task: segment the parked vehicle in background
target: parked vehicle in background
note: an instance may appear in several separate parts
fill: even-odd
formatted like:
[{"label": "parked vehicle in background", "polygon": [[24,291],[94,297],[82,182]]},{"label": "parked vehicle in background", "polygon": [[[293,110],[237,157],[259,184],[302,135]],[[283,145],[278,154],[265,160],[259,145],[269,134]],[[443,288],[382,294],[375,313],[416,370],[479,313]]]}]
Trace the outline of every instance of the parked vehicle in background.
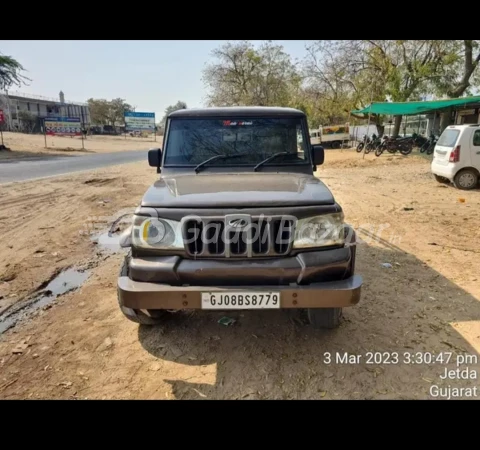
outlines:
[{"label": "parked vehicle in background", "polygon": [[363,137],[361,141],[358,144],[356,148],[356,150],[358,153],[362,152],[366,144],[367,146],[371,141],[370,137],[366,136],[368,135],[363,135]]},{"label": "parked vehicle in background", "polygon": [[381,145],[382,141],[380,137],[375,134],[373,134],[371,139],[370,142],[367,143],[365,147],[365,152],[366,154],[370,153],[370,151],[374,150]]},{"label": "parked vehicle in background", "polygon": [[324,126],[310,131],[310,138],[312,145],[321,145],[325,148],[341,148],[344,142],[350,141],[350,132],[349,123],[344,125]]},{"label": "parked vehicle in background", "polygon": [[464,190],[474,189],[478,185],[480,173],[480,124],[473,125],[453,125],[448,127],[444,130],[435,146],[434,157],[431,166],[431,171],[437,181],[443,183],[452,181],[456,188]]},{"label": "parked vehicle in background", "polygon": [[438,139],[437,138],[434,134],[431,134],[428,140],[421,146],[420,151],[421,153],[425,153],[425,151],[427,155],[431,155],[433,152],[435,148]]},{"label": "parked vehicle in background", "polygon": [[375,154],[378,158],[386,150],[390,153],[395,154],[398,150],[402,155],[407,155],[411,153],[413,149],[415,138],[411,137],[395,137],[397,138],[389,137],[384,135],[380,144],[375,148]]}]

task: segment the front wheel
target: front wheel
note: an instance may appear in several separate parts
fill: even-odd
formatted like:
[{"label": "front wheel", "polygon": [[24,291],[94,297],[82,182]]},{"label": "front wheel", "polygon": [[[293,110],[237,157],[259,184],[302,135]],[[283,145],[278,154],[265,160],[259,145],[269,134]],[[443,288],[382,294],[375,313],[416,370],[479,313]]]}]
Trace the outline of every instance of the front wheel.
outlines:
[{"label": "front wheel", "polygon": [[364,147],[364,143],[362,142],[358,144],[356,148],[356,150],[358,153],[362,152],[362,151]]},{"label": "front wheel", "polygon": [[384,150],[383,146],[379,145],[375,150],[375,154],[377,157],[381,156]]},{"label": "front wheel", "polygon": [[311,325],[316,329],[332,329],[337,328],[340,324],[341,319],[342,315],[342,308],[308,308],[308,317]]}]

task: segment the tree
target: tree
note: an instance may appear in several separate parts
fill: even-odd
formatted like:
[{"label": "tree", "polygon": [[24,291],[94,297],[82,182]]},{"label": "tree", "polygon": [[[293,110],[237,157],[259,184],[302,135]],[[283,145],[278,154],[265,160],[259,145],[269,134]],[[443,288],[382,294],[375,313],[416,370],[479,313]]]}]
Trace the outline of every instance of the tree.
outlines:
[{"label": "tree", "polygon": [[114,99],[110,101],[103,99],[95,99],[91,98],[87,100],[89,108],[91,120],[93,124],[102,125],[109,125],[113,127],[124,122],[124,113],[132,110],[132,107],[121,98]]},{"label": "tree", "polygon": [[18,112],[18,118],[24,131],[28,132],[26,133],[31,133],[35,127],[35,126],[37,122],[37,116],[29,111],[25,111],[23,110]]},{"label": "tree", "polygon": [[133,109],[131,105],[125,102],[125,100],[120,98],[115,98],[110,103],[110,123],[113,127],[117,123],[124,123],[124,116],[125,112],[129,112]]},{"label": "tree", "polygon": [[290,106],[294,92],[299,90],[301,79],[290,57],[284,50],[282,46],[274,44],[270,41],[265,42],[256,49],[250,41],[228,42],[211,52],[214,61],[206,65],[203,71],[203,81],[207,90],[207,103],[211,106],[237,106],[241,105],[274,106]]},{"label": "tree", "polygon": [[26,84],[26,81],[31,81],[20,73],[25,70],[21,64],[13,58],[11,56],[7,56],[0,53],[0,91],[7,90],[13,85],[21,86],[22,84]]},{"label": "tree", "polygon": [[[449,46],[445,56],[446,63],[440,68],[438,76],[432,81],[436,92],[441,95],[445,95],[450,98],[457,98],[469,91],[471,87],[480,85],[480,71],[478,68],[480,64],[480,40],[448,40]],[[440,128],[440,132],[450,124],[451,109],[442,113]]]},{"label": "tree", "polygon": [[[429,90],[429,86],[440,67],[445,64],[446,49],[449,41],[429,40],[341,40],[339,41],[316,41],[307,48],[308,55],[304,63],[304,71],[311,89],[316,90],[318,99],[338,113],[342,110],[345,114],[354,109],[362,109],[372,102],[382,102],[388,99],[394,101],[407,101],[416,99]],[[370,120],[377,125],[379,134],[383,134],[383,117],[373,114]],[[402,116],[396,116],[394,134],[398,134]],[[366,119],[368,114],[352,116],[361,119]]]},{"label": "tree", "polygon": [[164,127],[166,123],[167,118],[169,114],[175,111],[183,109],[187,109],[187,105],[185,102],[181,101],[177,101],[177,103],[173,105],[168,106],[165,110],[165,113],[159,124],[162,127]]}]

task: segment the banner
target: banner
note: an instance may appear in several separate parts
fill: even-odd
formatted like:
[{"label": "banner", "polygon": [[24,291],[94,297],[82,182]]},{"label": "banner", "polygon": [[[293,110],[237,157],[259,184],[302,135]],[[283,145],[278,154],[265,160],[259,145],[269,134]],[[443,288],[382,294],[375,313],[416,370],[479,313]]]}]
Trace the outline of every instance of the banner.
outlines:
[{"label": "banner", "polygon": [[153,133],[155,130],[155,113],[139,112],[125,112],[124,117],[125,121],[125,125],[126,131],[148,131]]},{"label": "banner", "polygon": [[44,125],[46,130],[46,134],[53,136],[57,135],[60,136],[81,136],[81,118],[59,117],[49,117],[44,119]]}]

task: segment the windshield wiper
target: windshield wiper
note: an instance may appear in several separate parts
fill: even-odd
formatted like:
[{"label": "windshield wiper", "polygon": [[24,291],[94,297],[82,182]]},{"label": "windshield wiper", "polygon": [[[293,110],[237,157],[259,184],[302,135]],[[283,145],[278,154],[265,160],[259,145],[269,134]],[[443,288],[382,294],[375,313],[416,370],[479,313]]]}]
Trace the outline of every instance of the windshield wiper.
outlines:
[{"label": "windshield wiper", "polygon": [[241,154],[237,154],[225,155],[227,154],[216,155],[211,157],[197,165],[194,170],[196,174],[197,173],[199,172],[201,168],[210,162],[215,160],[222,159],[237,158],[235,157],[247,156],[245,155],[247,154],[243,153]]},{"label": "windshield wiper", "polygon": [[290,152],[283,151],[285,152],[281,152],[275,153],[259,163],[254,167],[254,172],[258,171],[258,168],[265,164],[266,163],[280,156],[282,156],[290,154]]}]

